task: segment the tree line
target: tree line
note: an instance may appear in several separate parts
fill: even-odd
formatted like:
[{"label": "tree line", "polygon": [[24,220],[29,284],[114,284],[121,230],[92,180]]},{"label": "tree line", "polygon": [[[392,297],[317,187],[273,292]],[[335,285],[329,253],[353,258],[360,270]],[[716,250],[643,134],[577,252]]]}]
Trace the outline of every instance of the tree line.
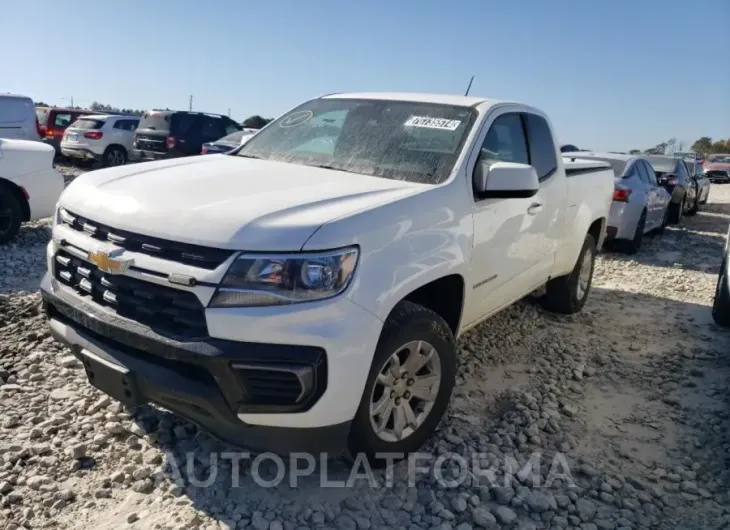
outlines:
[{"label": "tree line", "polygon": [[[726,139],[720,139],[713,141],[713,138],[704,136],[693,142],[689,150],[704,158],[711,154],[725,154],[730,153],[730,138]],[[668,140],[660,143],[655,146],[645,150],[633,149],[628,154],[668,155],[671,155],[677,152],[685,152],[685,146],[682,142],[678,142],[676,138],[672,138]]]},{"label": "tree line", "polygon": [[[123,109],[110,105],[94,101],[87,109],[92,111],[126,115],[143,116],[149,109]],[[274,119],[272,118],[264,118],[259,115],[254,115],[247,118],[241,122],[242,127],[259,129]],[[35,107],[45,107],[56,108],[56,105],[51,105],[41,101],[35,103]],[[74,106],[75,109],[82,109],[82,107]]]}]

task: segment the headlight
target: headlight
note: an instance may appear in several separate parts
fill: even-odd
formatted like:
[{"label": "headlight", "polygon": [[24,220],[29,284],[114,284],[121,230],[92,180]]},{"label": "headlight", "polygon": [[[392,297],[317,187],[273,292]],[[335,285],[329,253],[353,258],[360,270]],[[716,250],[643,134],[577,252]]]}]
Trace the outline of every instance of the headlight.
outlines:
[{"label": "headlight", "polygon": [[348,286],[354,273],[359,253],[355,246],[327,252],[283,254],[243,254],[234,261],[210,302],[209,307],[241,307],[283,305],[325,299],[341,294]]}]

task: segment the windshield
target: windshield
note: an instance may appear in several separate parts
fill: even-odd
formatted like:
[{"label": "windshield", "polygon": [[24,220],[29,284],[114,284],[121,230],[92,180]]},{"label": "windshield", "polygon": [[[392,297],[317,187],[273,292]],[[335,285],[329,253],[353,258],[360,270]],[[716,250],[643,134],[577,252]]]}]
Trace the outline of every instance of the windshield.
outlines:
[{"label": "windshield", "polygon": [[39,125],[43,126],[48,124],[47,123],[47,122],[49,114],[49,110],[47,109],[36,109],[36,114],[38,121]]},{"label": "windshield", "polygon": [[444,181],[450,173],[476,116],[476,111],[469,107],[400,101],[353,99],[317,99],[302,105],[270,124],[248,140],[236,156],[241,156],[334,169],[374,176],[421,183],[436,184]]}]

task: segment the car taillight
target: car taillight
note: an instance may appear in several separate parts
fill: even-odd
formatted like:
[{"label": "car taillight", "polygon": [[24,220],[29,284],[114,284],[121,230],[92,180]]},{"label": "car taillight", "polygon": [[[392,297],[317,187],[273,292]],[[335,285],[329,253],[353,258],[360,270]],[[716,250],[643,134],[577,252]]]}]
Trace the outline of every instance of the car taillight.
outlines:
[{"label": "car taillight", "polygon": [[54,131],[52,127],[46,127],[45,132],[45,136],[49,138],[52,138],[54,135]]},{"label": "car taillight", "polygon": [[167,136],[166,139],[166,147],[169,151],[170,150],[174,149],[176,145],[176,138],[173,136]]},{"label": "car taillight", "polygon": [[89,139],[98,140],[102,138],[103,134],[101,131],[96,131],[92,130],[85,133],[84,132],[84,137]]},{"label": "car taillight", "polygon": [[201,150],[201,154],[207,154],[208,150],[208,147],[204,145],[203,145]]},{"label": "car taillight", "polygon": [[613,201],[624,202],[628,202],[629,197],[631,193],[631,189],[621,188],[615,188],[613,195]]}]

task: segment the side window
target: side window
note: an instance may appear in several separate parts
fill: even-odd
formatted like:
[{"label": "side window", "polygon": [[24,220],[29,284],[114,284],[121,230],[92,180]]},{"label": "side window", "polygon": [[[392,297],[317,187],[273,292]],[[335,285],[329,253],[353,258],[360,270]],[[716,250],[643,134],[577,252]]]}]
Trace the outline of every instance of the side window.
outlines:
[{"label": "side window", "polygon": [[114,126],[115,129],[119,129],[129,131],[135,131],[138,124],[137,120],[117,120]]},{"label": "side window", "polygon": [[659,185],[657,181],[655,172],[653,168],[649,163],[645,161],[641,161],[642,166],[645,170],[648,176],[650,185],[655,187]]},{"label": "side window", "polygon": [[215,141],[225,136],[222,119],[208,116],[202,116],[201,135],[203,142]]},{"label": "side window", "polygon": [[193,128],[197,118],[197,114],[177,113],[172,116],[171,121],[171,133],[175,136],[184,138],[188,136]]},{"label": "side window", "polygon": [[527,113],[524,114],[529,148],[529,156],[531,165],[535,168],[540,181],[547,179],[557,170],[557,159],[555,146],[552,133],[546,120],[539,115]]},{"label": "side window", "polygon": [[645,166],[641,160],[638,160],[633,163],[633,171],[638,173],[641,179],[644,184],[650,184],[650,178]]},{"label": "side window", "polygon": [[680,181],[689,179],[689,173],[687,169],[683,160],[679,160],[676,169],[678,178],[679,177]]},{"label": "side window", "polygon": [[57,113],[55,116],[53,126],[56,127],[67,127],[72,121],[72,113]]},{"label": "side window", "polygon": [[526,138],[520,114],[513,113],[502,115],[496,118],[492,124],[486,136],[480,151],[479,160],[493,162],[499,161],[529,164],[529,156]]},{"label": "side window", "polygon": [[226,120],[225,125],[225,135],[228,135],[241,130],[241,127],[236,123],[232,121],[228,120]]}]

